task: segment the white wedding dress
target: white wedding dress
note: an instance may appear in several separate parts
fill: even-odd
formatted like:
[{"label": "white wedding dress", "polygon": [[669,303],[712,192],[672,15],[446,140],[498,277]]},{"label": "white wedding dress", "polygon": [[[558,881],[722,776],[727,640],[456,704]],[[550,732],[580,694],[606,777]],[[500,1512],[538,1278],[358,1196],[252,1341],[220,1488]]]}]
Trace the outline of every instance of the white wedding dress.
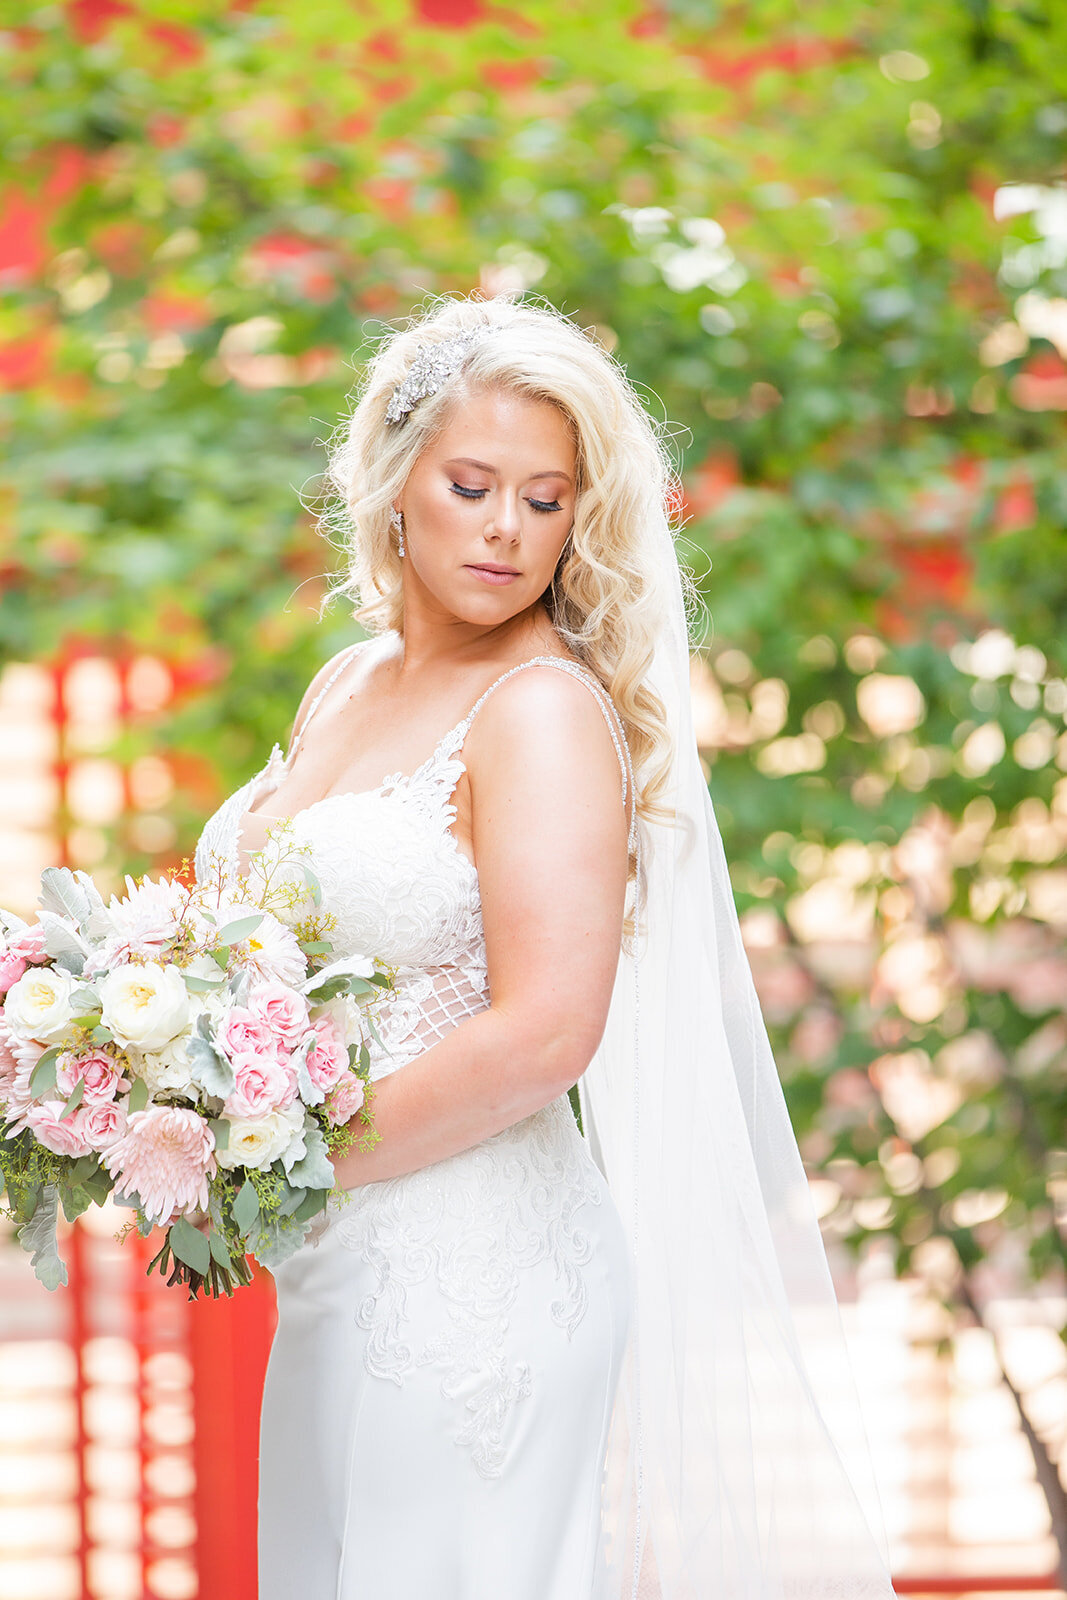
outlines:
[{"label": "white wedding dress", "polygon": [[[315,1224],[307,1242],[276,1271],[279,1318],[263,1398],[260,1471],[260,1600],[599,1600],[607,1588],[601,1508],[609,1424],[630,1325],[632,1262],[620,1214],[564,1095],[500,1133],[415,1173],[359,1187]],[[397,1069],[489,1002],[477,870],[450,832],[464,740],[478,708],[513,672],[540,667],[569,671],[595,693],[623,762],[615,713],[594,675],[559,657],[537,657],[502,675],[414,773],[392,775],[374,790],[328,796],[294,815],[295,835],[310,845],[326,908],[336,913],[335,952],[370,952],[399,967],[397,995],[387,997],[370,1068],[375,1079]],[[247,812],[277,788],[322,697],[355,653],[347,651],[314,701],[288,759],[276,744],[263,770],[228,798],[205,826],[195,857],[203,881],[212,852],[237,870],[270,814]]]}]

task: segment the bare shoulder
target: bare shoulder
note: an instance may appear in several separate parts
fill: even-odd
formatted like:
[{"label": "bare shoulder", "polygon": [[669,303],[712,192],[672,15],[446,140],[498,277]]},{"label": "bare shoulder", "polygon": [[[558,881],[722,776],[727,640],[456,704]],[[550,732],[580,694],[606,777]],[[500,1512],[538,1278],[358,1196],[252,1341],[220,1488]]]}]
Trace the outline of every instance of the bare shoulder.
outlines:
[{"label": "bare shoulder", "polygon": [[335,673],[339,672],[344,664],[357,655],[365,651],[375,641],[366,640],[344,646],[324,662],[313,676],[304,692],[293,720],[291,740],[303,725],[315,701]]},{"label": "bare shoulder", "polygon": [[492,693],[473,722],[469,739],[470,767],[473,781],[503,782],[528,781],[534,772],[540,773],[540,786],[565,778],[573,794],[575,788],[602,791],[610,784],[617,794],[621,775],[620,759],[604,705],[607,696],[592,673],[572,671],[570,658],[561,658],[562,666],[535,664],[516,672]]}]

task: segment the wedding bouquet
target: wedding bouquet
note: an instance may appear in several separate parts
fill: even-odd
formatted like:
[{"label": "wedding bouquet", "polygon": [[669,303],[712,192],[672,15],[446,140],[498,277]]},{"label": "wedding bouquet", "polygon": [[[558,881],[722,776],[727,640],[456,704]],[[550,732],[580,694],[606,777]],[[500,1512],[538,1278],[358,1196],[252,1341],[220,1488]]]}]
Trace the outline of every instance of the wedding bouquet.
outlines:
[{"label": "wedding bouquet", "polygon": [[87,873],[60,868],[45,870],[35,925],[0,911],[0,1174],[9,1212],[40,1280],[52,1289],[67,1281],[55,1240],[59,1204],[69,1221],[109,1196],[132,1208],[141,1236],[165,1227],[164,1245],[150,1264],[196,1294],[228,1293],[251,1279],[246,1254],[273,1268],[299,1247],[336,1183],[330,1153],[378,1142],[372,1116],[367,1033],[376,1037],[374,1010],[396,974],[369,956],[330,960],[333,914],[321,911],[321,888],[283,823],[241,876],[214,860],[211,881],[200,885],[175,877],[126,879],[127,894],[105,903]]}]

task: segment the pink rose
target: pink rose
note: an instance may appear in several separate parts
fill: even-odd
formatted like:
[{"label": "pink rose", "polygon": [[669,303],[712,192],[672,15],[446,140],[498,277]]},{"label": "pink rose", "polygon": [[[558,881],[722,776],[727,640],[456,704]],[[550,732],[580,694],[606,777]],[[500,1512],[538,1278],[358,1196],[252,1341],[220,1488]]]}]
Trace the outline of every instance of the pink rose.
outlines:
[{"label": "pink rose", "polygon": [[68,1052],[59,1058],[56,1080],[57,1090],[66,1097],[70,1095],[80,1079],[84,1080],[83,1102],[87,1104],[111,1101],[119,1090],[129,1088],[128,1082],[121,1078],[114,1059],[101,1050],[78,1056]]},{"label": "pink rose", "polygon": [[0,994],[6,993],[9,988],[22,977],[27,968],[27,963],[24,957],[10,947],[0,951]]},{"label": "pink rose", "polygon": [[127,1116],[121,1106],[112,1101],[89,1103],[78,1109],[81,1119],[81,1131],[89,1147],[96,1152],[103,1152],[116,1143],[127,1132]]},{"label": "pink rose", "polygon": [[19,934],[17,938],[11,939],[8,946],[8,951],[28,963],[46,963],[49,959],[45,946],[45,936],[40,924],[33,924]]},{"label": "pink rose", "polygon": [[353,1072],[349,1071],[340,1080],[328,1095],[324,1103],[328,1118],[332,1126],[338,1126],[345,1123],[360,1110],[363,1105],[365,1096],[365,1088],[363,1079]]},{"label": "pink rose", "polygon": [[280,1039],[292,1051],[308,1028],[308,1005],[304,996],[278,982],[259,983],[249,991],[247,1011],[264,1023],[273,1036]]},{"label": "pink rose", "polygon": [[161,1225],[168,1225],[177,1214],[208,1207],[208,1181],[216,1172],[214,1138],[205,1120],[195,1111],[182,1107],[155,1105],[129,1115],[126,1132],[104,1152],[103,1163],[116,1181],[118,1195],[138,1194],[146,1215]]},{"label": "pink rose", "polygon": [[61,1156],[76,1157],[89,1153],[91,1148],[84,1131],[84,1112],[81,1107],[64,1119],[60,1120],[65,1100],[47,1100],[30,1106],[21,1119],[22,1126],[30,1128],[37,1140],[48,1149]]},{"label": "pink rose", "polygon": [[252,1118],[264,1116],[274,1111],[287,1109],[293,1102],[297,1089],[296,1075],[292,1069],[261,1053],[248,1052],[235,1060],[235,1088],[225,1102],[224,1111],[229,1117]]},{"label": "pink rose", "polygon": [[322,1017],[312,1025],[316,1039],[308,1054],[307,1061],[308,1074],[314,1084],[325,1092],[333,1089],[345,1072],[349,1070],[348,1050],[337,1028],[329,1018]]},{"label": "pink rose", "polygon": [[280,1064],[287,1059],[288,1052],[283,1041],[275,1035],[262,1017],[244,1007],[234,1006],[226,1014],[217,1035],[217,1042],[235,1067],[239,1059],[251,1053]]}]

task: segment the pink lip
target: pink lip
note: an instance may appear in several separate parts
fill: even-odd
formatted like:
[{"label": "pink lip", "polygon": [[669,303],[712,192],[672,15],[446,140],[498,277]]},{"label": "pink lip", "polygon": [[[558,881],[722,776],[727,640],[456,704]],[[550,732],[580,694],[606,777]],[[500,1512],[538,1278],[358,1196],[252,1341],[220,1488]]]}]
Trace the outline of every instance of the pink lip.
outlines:
[{"label": "pink lip", "polygon": [[497,564],[468,564],[468,569],[475,573],[483,582],[499,585],[508,583],[520,575],[517,571]]}]

